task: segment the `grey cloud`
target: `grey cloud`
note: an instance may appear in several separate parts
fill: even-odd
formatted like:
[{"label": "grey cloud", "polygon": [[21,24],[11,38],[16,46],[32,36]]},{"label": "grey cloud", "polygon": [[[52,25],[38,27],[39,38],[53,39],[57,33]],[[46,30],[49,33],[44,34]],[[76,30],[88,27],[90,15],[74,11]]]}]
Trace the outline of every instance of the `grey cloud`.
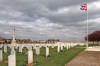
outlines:
[{"label": "grey cloud", "polygon": [[[79,10],[78,8],[80,8],[80,5],[86,3],[86,1],[82,0],[74,0],[76,1],[70,0],[0,0],[0,30],[2,30],[10,32],[12,31],[12,27],[15,26],[16,28],[16,34],[17,38],[23,38],[40,39],[58,38],[62,40],[77,41],[83,41],[84,38],[82,37],[86,35],[86,13]],[[91,19],[96,20],[94,19],[99,18],[100,14],[100,12],[99,14],[100,9],[96,10],[89,11],[89,20]],[[89,23],[90,31],[91,29],[90,33],[94,31],[99,27],[98,23]],[[62,9],[65,8],[69,9],[70,10],[63,13],[57,13],[59,9]],[[87,0],[87,4],[88,2],[89,4],[100,0]],[[7,37],[11,37],[11,35],[6,35]],[[2,22],[5,21],[6,23]],[[39,19],[40,21],[40,22],[38,21]],[[4,35],[3,36],[5,35],[1,34],[0,35]],[[76,39],[76,40],[73,39],[77,38]]]}]

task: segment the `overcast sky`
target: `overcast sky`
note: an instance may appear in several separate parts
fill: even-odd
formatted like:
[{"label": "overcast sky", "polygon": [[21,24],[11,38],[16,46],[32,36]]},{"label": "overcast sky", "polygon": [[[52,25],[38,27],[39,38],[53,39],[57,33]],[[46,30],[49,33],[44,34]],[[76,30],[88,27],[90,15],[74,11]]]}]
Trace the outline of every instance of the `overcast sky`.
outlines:
[{"label": "overcast sky", "polygon": [[0,0],[0,36],[6,37],[7,38],[11,38],[12,36],[12,31],[14,26],[16,29],[16,38],[23,38],[37,40],[55,39],[59,39],[63,41],[84,41],[84,36],[88,35],[87,34],[87,12],[85,11],[80,10],[80,5],[88,3],[88,17],[89,29],[89,33],[92,33],[93,31],[100,30],[100,0]]}]

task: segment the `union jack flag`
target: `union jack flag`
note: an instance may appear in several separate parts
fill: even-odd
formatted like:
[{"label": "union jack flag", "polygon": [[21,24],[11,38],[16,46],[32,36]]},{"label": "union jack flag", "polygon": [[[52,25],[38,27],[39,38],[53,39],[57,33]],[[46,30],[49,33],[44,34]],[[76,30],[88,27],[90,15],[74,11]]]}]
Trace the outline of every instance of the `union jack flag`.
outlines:
[{"label": "union jack flag", "polygon": [[85,4],[81,5],[81,8],[79,9],[84,10],[86,11],[87,9],[87,4]]}]

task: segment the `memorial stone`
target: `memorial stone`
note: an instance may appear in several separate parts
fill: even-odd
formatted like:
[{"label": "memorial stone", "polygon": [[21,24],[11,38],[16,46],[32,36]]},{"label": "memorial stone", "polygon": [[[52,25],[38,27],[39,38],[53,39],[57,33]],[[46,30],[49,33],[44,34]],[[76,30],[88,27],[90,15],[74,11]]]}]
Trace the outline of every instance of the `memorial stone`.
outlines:
[{"label": "memorial stone", "polygon": [[57,48],[57,52],[60,52],[60,45],[58,44]]},{"label": "memorial stone", "polygon": [[4,45],[4,52],[7,53],[7,45]]},{"label": "memorial stone", "polygon": [[0,51],[0,62],[4,61],[3,60],[3,54],[1,49]]},{"label": "memorial stone", "polygon": [[35,48],[36,52],[36,55],[39,55],[40,53],[40,47],[39,46]]},{"label": "memorial stone", "polygon": [[33,51],[28,51],[28,64],[29,64],[33,63]]},{"label": "memorial stone", "polygon": [[63,50],[63,45],[61,43],[61,50]]},{"label": "memorial stone", "polygon": [[49,53],[49,47],[46,47],[46,57],[48,57]]},{"label": "memorial stone", "polygon": [[15,55],[9,55],[8,58],[8,66],[16,66],[16,59]]}]

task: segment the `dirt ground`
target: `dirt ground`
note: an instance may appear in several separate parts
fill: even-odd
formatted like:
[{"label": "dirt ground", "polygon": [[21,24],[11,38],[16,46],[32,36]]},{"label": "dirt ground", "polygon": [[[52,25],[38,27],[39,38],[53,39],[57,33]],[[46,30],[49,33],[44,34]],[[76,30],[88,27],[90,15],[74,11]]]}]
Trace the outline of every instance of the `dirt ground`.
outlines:
[{"label": "dirt ground", "polygon": [[72,60],[64,66],[100,66],[100,51],[84,51],[82,52],[78,55]]}]

